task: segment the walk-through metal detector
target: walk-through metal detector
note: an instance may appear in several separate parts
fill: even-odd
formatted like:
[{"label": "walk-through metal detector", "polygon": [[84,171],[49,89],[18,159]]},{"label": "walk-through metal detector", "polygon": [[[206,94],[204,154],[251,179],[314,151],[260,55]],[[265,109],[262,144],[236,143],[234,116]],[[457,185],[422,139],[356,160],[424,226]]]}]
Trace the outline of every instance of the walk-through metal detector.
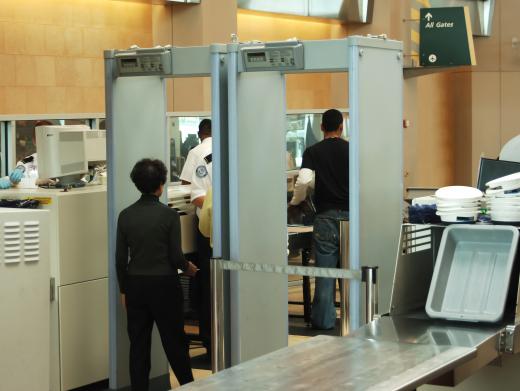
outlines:
[{"label": "walk-through metal detector", "polygon": [[[226,107],[226,57],[218,51],[226,47],[217,45],[210,47],[159,47],[151,49],[110,50],[105,52],[106,111],[108,176],[109,266],[109,282],[110,390],[126,389],[129,384],[128,361],[129,345],[126,330],[126,317],[119,300],[119,293],[114,259],[117,218],[121,210],[135,202],[139,195],[129,176],[132,167],[141,158],[150,157],[168,161],[168,148],[169,142],[167,122],[166,78],[187,77],[206,77],[214,74],[212,105],[220,108],[221,98]],[[156,332],[153,338],[152,355],[151,389],[165,390],[169,388],[168,364],[161,346],[159,337]],[[213,113],[214,150],[218,150],[220,127],[226,127],[225,110],[223,117],[217,112]],[[167,200],[167,194],[163,194],[163,203]],[[214,162],[215,167],[219,167],[218,162]],[[209,55],[214,50],[215,56]]]},{"label": "walk-through metal detector", "polygon": [[[285,73],[349,72],[350,162],[350,269],[359,269],[361,265],[379,265],[382,308],[388,304],[401,218],[402,186],[402,46],[400,42],[377,38],[352,37],[340,40],[214,45],[210,47],[137,49],[105,51],[108,164],[110,370],[110,388],[119,390],[128,386],[128,343],[125,314],[120,304],[114,258],[117,216],[121,210],[136,200],[139,195],[130,180],[129,173],[136,161],[144,157],[168,159],[168,137],[166,115],[165,79],[175,77],[202,77],[211,75],[213,136],[213,254],[215,258],[274,265],[287,264],[285,114]],[[287,346],[287,279],[285,275],[244,273],[231,273],[224,286],[226,329],[224,367]],[[153,338],[152,359],[152,388],[164,389],[168,382],[168,366],[157,335]],[[351,330],[360,325],[360,305],[359,282],[353,281],[350,287]]]},{"label": "walk-through metal detector", "polygon": [[[318,41],[294,41],[263,43],[227,44],[228,78],[228,155],[229,177],[214,183],[214,192],[229,191],[229,211],[222,209],[218,213],[229,218],[230,261],[282,266],[287,264],[286,189],[286,115],[285,74],[302,72],[315,73],[348,72],[349,88],[350,150],[350,268],[357,270],[363,265],[380,267],[381,308],[388,308],[402,215],[403,184],[402,101],[403,78],[402,43],[384,38],[352,36],[346,39]],[[234,365],[249,359],[287,346],[287,276],[282,274],[247,273],[238,271],[230,274],[230,327],[232,338],[224,346],[229,361],[224,366]],[[351,281],[350,286],[350,330],[360,327],[360,281]],[[226,161],[225,157],[214,154],[214,160]],[[213,209],[218,210],[218,202]]]}]

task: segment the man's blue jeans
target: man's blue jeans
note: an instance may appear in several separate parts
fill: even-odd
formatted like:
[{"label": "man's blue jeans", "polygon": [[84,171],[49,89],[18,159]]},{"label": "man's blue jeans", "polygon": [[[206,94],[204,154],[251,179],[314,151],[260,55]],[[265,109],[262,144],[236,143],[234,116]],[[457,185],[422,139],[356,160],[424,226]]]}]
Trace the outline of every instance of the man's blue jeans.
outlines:
[{"label": "man's blue jeans", "polygon": [[[348,211],[338,210],[333,209],[316,215],[314,222],[314,229],[313,238],[315,249],[315,255],[316,267],[333,268],[337,268],[338,264],[339,250],[339,220],[348,220],[349,216]],[[315,289],[312,307],[311,319],[313,327],[319,329],[331,329],[335,327],[336,318],[335,295],[336,279],[332,278],[315,278]]]}]

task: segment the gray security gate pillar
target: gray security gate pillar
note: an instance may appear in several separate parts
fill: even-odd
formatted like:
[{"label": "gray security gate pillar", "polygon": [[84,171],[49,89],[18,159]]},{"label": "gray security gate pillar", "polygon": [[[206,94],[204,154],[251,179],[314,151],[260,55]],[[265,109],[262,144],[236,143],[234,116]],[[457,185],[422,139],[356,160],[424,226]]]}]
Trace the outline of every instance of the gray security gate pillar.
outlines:
[{"label": "gray security gate pillar", "polygon": [[[403,208],[403,133],[402,129],[403,101],[403,80],[402,43],[383,39],[359,37],[349,37],[349,102],[350,136],[350,250],[351,268],[360,269],[361,266],[379,266],[378,276],[380,293],[380,307],[384,312],[389,309],[391,290]],[[352,281],[350,290],[351,316],[351,331],[360,326],[361,312],[360,307],[353,307],[361,304],[359,281]]]},{"label": "gray security gate pillar", "polygon": [[[139,193],[131,181],[129,175],[133,166],[139,159],[147,157],[160,159],[166,162],[168,158],[167,139],[165,82],[162,78],[155,76],[129,77],[114,78],[116,63],[110,52],[105,55],[106,81],[106,111],[108,184],[109,242],[109,320],[110,367],[109,371],[110,389],[121,389],[130,384],[128,365],[129,349],[128,336],[126,330],[126,313],[120,302],[114,257],[115,251],[115,236],[119,212],[138,199]],[[153,381],[162,385],[162,389],[169,383],[168,364],[162,349],[155,326],[152,341],[152,368],[151,377]],[[161,200],[166,202],[166,193]]]},{"label": "gray security gate pillar", "polygon": [[[213,244],[213,258],[229,259],[230,250],[229,209],[229,146],[227,102],[228,98],[227,67],[226,45],[215,44],[211,46],[212,121],[212,135],[213,175],[212,179],[213,193],[213,220],[212,224]],[[229,366],[230,360],[230,343],[231,339],[229,317],[224,315],[229,313],[229,280],[228,275],[220,274],[216,275],[217,271],[212,269],[212,286],[212,292],[219,297],[212,297],[212,330],[213,346],[212,369],[216,371]]]},{"label": "gray security gate pillar", "polygon": [[[230,227],[230,259],[235,261],[262,260],[265,264],[286,265],[287,231],[286,227],[285,126],[285,87],[284,76],[278,72],[238,73],[238,45],[228,45],[228,97],[229,129],[229,205]],[[287,345],[288,312],[287,299],[288,290],[287,275],[260,275],[253,273],[232,273],[230,283],[231,363],[235,364],[272,351]]]}]

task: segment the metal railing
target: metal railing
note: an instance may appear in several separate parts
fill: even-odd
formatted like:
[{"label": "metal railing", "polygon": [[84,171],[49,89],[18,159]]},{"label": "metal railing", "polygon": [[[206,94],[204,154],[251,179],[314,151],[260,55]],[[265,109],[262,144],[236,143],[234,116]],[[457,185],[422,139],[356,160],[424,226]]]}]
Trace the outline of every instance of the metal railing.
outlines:
[{"label": "metal railing", "polygon": [[[340,328],[341,336],[345,336],[350,333],[349,326],[350,322],[349,315],[350,308],[349,307],[349,281],[346,279],[339,279],[340,291]],[[346,270],[350,269],[349,254],[349,224],[348,220],[341,220],[339,223],[339,230],[340,246],[339,250],[340,264],[340,268]]]},{"label": "metal railing", "polygon": [[212,295],[211,306],[211,346],[212,344],[211,355],[212,369],[213,373],[225,369],[225,360],[224,321],[224,272],[217,260],[212,259],[210,263],[211,295]]},{"label": "metal railing", "polygon": [[377,277],[378,267],[362,267],[362,280],[365,284],[365,323],[371,322],[374,318],[374,317],[378,312],[378,284]]}]

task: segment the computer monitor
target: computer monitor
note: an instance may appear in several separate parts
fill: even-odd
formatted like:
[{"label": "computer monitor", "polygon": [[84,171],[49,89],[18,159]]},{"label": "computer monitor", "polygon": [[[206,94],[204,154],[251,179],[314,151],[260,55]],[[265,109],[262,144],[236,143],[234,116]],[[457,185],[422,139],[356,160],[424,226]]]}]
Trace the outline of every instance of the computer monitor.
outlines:
[{"label": "computer monitor", "polygon": [[485,158],[481,158],[480,162],[478,175],[477,188],[482,191],[486,191],[486,183],[495,179],[508,175],[515,173],[520,172],[520,163],[518,162]]},{"label": "computer monitor", "polygon": [[36,128],[36,142],[38,157],[38,174],[39,178],[58,178],[61,186],[66,186],[75,184],[79,182],[82,176],[88,173],[88,164],[86,144],[86,135],[90,130],[88,126],[82,125],[68,125],[64,126],[41,126]]}]

